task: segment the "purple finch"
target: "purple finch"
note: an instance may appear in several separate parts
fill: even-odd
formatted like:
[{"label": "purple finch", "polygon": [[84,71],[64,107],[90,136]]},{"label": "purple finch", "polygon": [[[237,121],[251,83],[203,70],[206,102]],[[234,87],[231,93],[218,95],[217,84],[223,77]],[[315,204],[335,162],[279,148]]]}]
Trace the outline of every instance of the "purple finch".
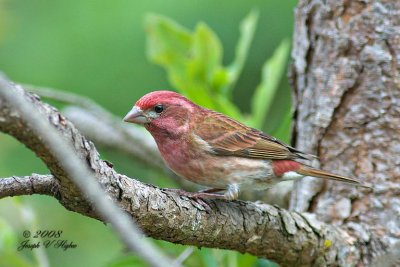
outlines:
[{"label": "purple finch", "polygon": [[[269,136],[258,130],[246,126],[237,121],[222,114],[202,107],[192,102],[180,94],[169,91],[157,91],[147,94],[138,100],[130,112],[125,117],[123,121],[141,124],[151,133],[166,164],[178,175],[195,183],[212,188],[200,193],[192,193],[196,197],[222,198],[230,200],[236,199],[240,190],[245,189],[257,190],[268,188],[278,182],[297,179],[308,176],[335,180],[363,186],[360,182],[354,179],[322,171],[303,164],[295,160],[307,159],[308,155]],[[224,195],[215,194],[215,192],[226,190]]]}]

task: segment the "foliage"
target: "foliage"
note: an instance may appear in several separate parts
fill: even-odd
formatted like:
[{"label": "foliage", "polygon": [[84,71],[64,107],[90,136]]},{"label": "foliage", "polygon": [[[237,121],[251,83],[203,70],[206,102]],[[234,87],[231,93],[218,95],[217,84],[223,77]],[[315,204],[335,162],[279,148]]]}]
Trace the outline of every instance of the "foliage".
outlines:
[{"label": "foliage", "polygon": [[284,75],[289,50],[290,46],[288,40],[284,40],[275,51],[270,59],[265,62],[262,73],[262,81],[256,89],[252,99],[252,113],[248,116],[244,116],[232,101],[232,91],[237,80],[238,80],[245,63],[255,31],[258,15],[257,11],[251,11],[240,24],[240,37],[236,47],[235,59],[229,66],[223,66],[222,62],[223,52],[221,41],[212,29],[202,22],[198,23],[192,32],[168,18],[160,15],[151,14],[146,17],[146,30],[148,37],[147,49],[149,58],[152,62],[162,66],[167,72],[171,85],[196,103],[221,112],[246,123],[256,128],[262,129],[265,123],[265,119],[281,80]]}]

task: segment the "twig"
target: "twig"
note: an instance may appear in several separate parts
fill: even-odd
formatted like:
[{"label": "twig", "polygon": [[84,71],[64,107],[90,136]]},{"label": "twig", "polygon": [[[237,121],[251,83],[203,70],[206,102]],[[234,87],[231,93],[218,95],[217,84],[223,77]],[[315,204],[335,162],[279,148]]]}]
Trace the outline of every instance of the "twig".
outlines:
[{"label": "twig", "polygon": [[58,183],[56,179],[51,175],[45,175],[33,174],[30,176],[19,177],[15,176],[7,178],[0,178],[0,199],[5,197],[14,196],[26,195],[37,194],[41,194],[53,196],[56,196],[58,189]]},{"label": "twig", "polygon": [[39,95],[39,96],[48,98],[73,105],[77,105],[90,111],[93,113],[97,114],[104,119],[109,120],[113,120],[114,116],[109,112],[94,101],[89,98],[69,92],[42,87],[31,85],[23,84],[23,88],[28,91]]}]

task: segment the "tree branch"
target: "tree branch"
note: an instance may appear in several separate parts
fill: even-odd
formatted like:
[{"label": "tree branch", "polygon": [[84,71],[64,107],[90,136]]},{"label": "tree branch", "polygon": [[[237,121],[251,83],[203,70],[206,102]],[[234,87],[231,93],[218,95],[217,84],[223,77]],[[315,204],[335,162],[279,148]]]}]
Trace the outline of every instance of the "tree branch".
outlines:
[{"label": "tree branch", "polygon": [[57,198],[57,196],[59,185],[57,180],[51,175],[45,175],[33,174],[30,176],[19,177],[15,176],[7,178],[0,178],[0,199],[6,197],[18,196],[25,195],[39,194],[52,196]]},{"label": "tree branch", "polygon": [[94,174],[83,161],[75,152],[70,142],[66,142],[63,136],[47,121],[47,117],[42,113],[36,110],[34,104],[25,97],[24,90],[8,81],[4,78],[0,76],[0,96],[6,104],[7,110],[15,111],[10,115],[19,118],[28,123],[33,133],[40,137],[40,141],[48,148],[49,152],[65,174],[72,180],[73,184],[77,186],[74,190],[80,190],[86,199],[91,202],[96,210],[96,214],[106,221],[110,222],[113,228],[118,234],[120,238],[127,246],[130,250],[135,252],[141,257],[154,267],[171,266],[180,266],[175,264],[148,241],[139,239],[141,232],[133,221],[110,200],[96,180]]},{"label": "tree branch", "polygon": [[[98,182],[119,206],[123,210],[132,217],[146,234],[154,238],[181,244],[230,249],[248,253],[273,260],[284,266],[334,265],[348,263],[358,250],[354,246],[356,241],[345,232],[335,227],[319,222],[311,215],[291,212],[265,204],[239,201],[228,202],[221,200],[204,200],[213,209],[208,211],[192,199],[142,183],[118,173],[106,162],[100,159],[98,153],[93,144],[85,139],[68,120],[63,117],[55,108],[43,103],[32,95],[12,86],[12,93],[21,95],[27,100],[40,112],[74,149],[74,151],[81,159],[85,159],[89,168],[94,171]],[[40,136],[36,135],[30,123],[23,120],[21,112],[9,105],[5,98],[0,97],[0,130],[13,136],[32,150],[41,158],[59,182],[59,202],[68,209],[101,220],[97,212],[92,205],[88,203],[71,181],[69,176],[60,165],[60,163]]]}]

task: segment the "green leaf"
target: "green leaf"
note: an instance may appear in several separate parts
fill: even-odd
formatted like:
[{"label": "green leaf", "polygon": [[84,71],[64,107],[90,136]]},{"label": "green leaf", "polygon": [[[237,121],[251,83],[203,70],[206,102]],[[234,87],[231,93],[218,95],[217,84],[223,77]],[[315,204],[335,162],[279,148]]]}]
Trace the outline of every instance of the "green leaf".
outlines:
[{"label": "green leaf", "polygon": [[[148,55],[151,61],[162,66],[167,71],[169,80],[173,87],[196,103],[211,109],[217,110],[240,121],[244,120],[240,111],[230,100],[230,91],[237,80],[243,68],[254,34],[258,17],[258,11],[251,11],[240,24],[240,37],[236,49],[235,59],[231,65],[225,68],[222,64],[223,49],[220,40],[210,27],[201,22],[196,25],[194,32],[190,31],[168,18],[153,14],[147,16],[145,21],[148,38]],[[262,82],[257,88],[252,100],[253,105],[252,115],[250,121],[251,125],[260,129],[283,74],[289,47],[288,40],[278,47],[271,58],[264,64]]]},{"label": "green leaf", "polygon": [[225,94],[231,91],[239,77],[245,63],[246,59],[248,55],[249,49],[252,42],[258,19],[259,12],[253,9],[240,24],[240,35],[239,40],[236,47],[235,54],[235,58],[232,64],[227,67],[228,71],[229,81],[229,86],[226,87]]},{"label": "green leaf", "polygon": [[220,67],[214,71],[214,74],[211,81],[211,89],[212,87],[214,91],[218,91],[219,93],[223,93],[223,90],[229,82],[229,75],[228,71],[224,68],[222,67]]},{"label": "green leaf", "polygon": [[285,69],[290,46],[289,40],[285,39],[278,47],[274,52],[271,58],[267,60],[263,67],[262,72],[262,80],[260,85],[256,89],[254,94],[252,98],[252,126],[261,130],[266,117],[277,90],[280,82],[283,76]]},{"label": "green leaf", "polygon": [[193,33],[168,18],[158,15],[153,14],[146,16],[145,22],[148,39],[147,44],[148,56],[151,61],[162,66],[167,71],[170,83],[180,92],[199,104],[212,109],[216,109],[217,105],[214,99],[214,93],[224,86],[227,82],[226,74],[222,66],[222,48],[220,40],[212,30],[204,23],[199,23]]},{"label": "green leaf", "polygon": [[149,58],[156,63],[168,66],[172,64],[177,64],[185,61],[188,56],[192,42],[190,31],[168,18],[160,15],[152,14],[146,15],[145,26],[148,38],[147,49]]},{"label": "green leaf", "polygon": [[151,14],[146,16],[145,22],[145,26],[147,34],[147,55],[151,61],[164,67],[168,74],[170,82],[177,88],[182,89],[186,82],[186,67],[187,61],[190,56],[192,44],[192,36],[188,30],[170,19],[159,15]]},{"label": "green leaf", "polygon": [[[192,36],[193,40],[190,52],[190,57],[187,58],[185,84],[177,88],[181,92],[198,104],[211,109],[219,109],[215,98],[220,85],[215,83],[215,79],[219,77],[220,81],[218,82],[223,82],[223,73],[221,73],[222,65],[222,49],[221,42],[213,31],[204,23],[199,23],[196,27],[195,31]],[[218,87],[213,87],[213,84],[218,85]]]},{"label": "green leaf", "polygon": [[222,59],[222,48],[221,43],[219,39],[216,35],[207,25],[203,23],[199,23],[196,28],[194,35],[193,33],[192,56],[190,62],[191,68],[189,68],[190,72],[189,78],[203,85],[207,91],[217,91],[219,88],[212,88],[211,85],[215,74],[220,70]]}]

